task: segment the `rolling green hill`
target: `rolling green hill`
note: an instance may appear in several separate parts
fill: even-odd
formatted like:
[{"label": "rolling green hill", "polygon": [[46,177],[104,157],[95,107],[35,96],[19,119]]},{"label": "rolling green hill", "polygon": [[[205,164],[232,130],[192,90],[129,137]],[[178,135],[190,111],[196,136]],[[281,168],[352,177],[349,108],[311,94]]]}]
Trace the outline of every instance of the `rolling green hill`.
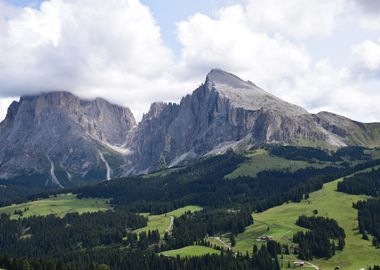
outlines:
[{"label": "rolling green hill", "polygon": [[291,160],[280,157],[275,156],[270,154],[267,150],[263,149],[257,149],[246,154],[247,160],[239,165],[238,168],[231,173],[226,176],[227,179],[232,179],[236,178],[240,176],[247,176],[256,177],[259,172],[269,170],[287,171],[294,172],[300,169],[309,167],[316,168],[323,168],[331,164],[328,162],[311,162],[300,160]]},{"label": "rolling green hill", "polygon": [[166,256],[175,257],[177,256],[184,257],[201,256],[209,254],[220,254],[220,251],[214,249],[209,247],[202,246],[196,245],[191,245],[193,246],[189,246],[182,248],[173,250],[165,251],[159,254],[161,254]]},{"label": "rolling green hill", "polygon": [[78,199],[75,194],[68,193],[70,194],[60,194],[55,196],[51,196],[47,199],[38,200],[20,204],[7,206],[0,208],[0,214],[4,213],[11,214],[11,218],[17,219],[21,215],[16,215],[14,211],[21,211],[24,218],[35,216],[45,216],[51,214],[59,216],[63,216],[68,213],[78,212],[80,214],[88,212],[107,211],[113,208],[105,202],[107,201],[103,199]]}]

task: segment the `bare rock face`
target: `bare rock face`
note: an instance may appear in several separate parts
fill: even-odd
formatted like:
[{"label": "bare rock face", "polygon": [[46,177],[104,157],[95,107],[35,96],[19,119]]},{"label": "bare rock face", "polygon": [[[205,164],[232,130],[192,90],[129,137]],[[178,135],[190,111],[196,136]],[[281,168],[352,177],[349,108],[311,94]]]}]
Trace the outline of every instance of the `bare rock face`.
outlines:
[{"label": "bare rock face", "polygon": [[272,95],[250,82],[243,81],[235,75],[214,68],[208,75],[204,83],[190,95],[184,96],[179,104],[158,102],[152,104],[149,111],[137,126],[130,109],[111,104],[103,99],[83,100],[67,92],[55,92],[34,96],[22,97],[20,102],[15,102],[9,107],[7,117],[0,125],[0,179],[13,180],[17,182],[60,187],[77,185],[92,181],[98,181],[133,174],[139,174],[177,165],[184,160],[223,153],[229,149],[243,150],[262,143],[319,147],[330,149],[353,145],[372,147],[380,145],[380,123],[367,124],[356,122],[344,117],[326,112],[311,114],[301,107],[286,102]]},{"label": "bare rock face", "polygon": [[83,100],[67,92],[53,92],[36,96],[30,96],[22,97],[19,102],[15,102],[9,107],[7,117],[0,125],[0,179],[15,179],[19,181],[29,178],[34,178],[34,184],[42,185],[67,186],[77,185],[87,181],[96,181],[112,177],[110,162],[116,172],[123,163],[123,156],[113,149],[112,146],[122,145],[126,140],[129,133],[136,124],[135,120],[129,109],[113,105],[102,99],[88,100]]},{"label": "bare rock face", "polygon": [[342,121],[342,117],[325,113],[314,115],[309,113],[303,108],[286,102],[268,93],[250,82],[243,81],[235,75],[214,68],[207,76],[205,83],[193,92],[182,99],[179,105],[173,104],[153,104],[150,111],[138,126],[133,146],[134,153],[133,160],[133,172],[138,173],[156,170],[163,167],[173,166],[186,159],[211,154],[224,153],[228,148],[242,149],[263,143],[270,143],[321,147],[333,149],[348,145],[379,145],[378,135],[374,130],[380,130],[376,124],[362,124],[346,118]]}]

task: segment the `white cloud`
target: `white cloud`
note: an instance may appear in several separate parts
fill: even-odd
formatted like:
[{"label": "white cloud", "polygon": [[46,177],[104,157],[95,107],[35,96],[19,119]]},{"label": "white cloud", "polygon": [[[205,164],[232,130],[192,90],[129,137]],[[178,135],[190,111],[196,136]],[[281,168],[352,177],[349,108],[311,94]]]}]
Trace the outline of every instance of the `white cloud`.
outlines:
[{"label": "white cloud", "polygon": [[353,75],[358,75],[362,77],[380,76],[380,41],[376,42],[369,40],[367,40],[353,47],[351,55],[351,62],[352,60],[351,66],[352,70],[355,74]]},{"label": "white cloud", "polygon": [[[315,60],[302,44],[286,38],[290,31],[306,36],[314,35],[318,36],[327,35],[332,31],[335,24],[333,14],[337,14],[342,7],[343,1],[252,1],[247,6],[237,5],[223,8],[217,12],[215,17],[197,14],[178,24],[178,31],[179,39],[183,47],[181,62],[181,66],[191,71],[205,72],[210,65],[220,67],[233,72],[242,77],[251,80],[268,91],[288,101],[303,106],[313,112],[324,110],[342,114],[357,120],[368,121],[379,120],[380,109],[376,104],[380,98],[380,94],[374,94],[363,90],[360,81],[353,80],[348,69],[334,67],[328,59]],[[269,17],[271,10],[274,14],[271,19],[263,20],[263,28],[259,27],[258,22],[251,20],[254,15],[252,11],[253,6],[257,13],[263,12],[257,19],[264,17]],[[282,33],[270,34],[264,33],[263,30],[276,30]],[[312,12],[313,6],[318,8]],[[377,62],[372,58],[367,58],[369,60]],[[333,11],[328,9],[330,4]],[[300,16],[300,21],[295,20]],[[307,25],[302,25],[304,20]]]},{"label": "white cloud", "polygon": [[359,22],[360,26],[366,29],[374,31],[380,30],[380,1],[376,0],[350,0],[349,3],[351,9],[350,12],[357,21]]},{"label": "white cloud", "polygon": [[0,31],[0,66],[1,96],[17,96],[41,91],[60,90],[69,90],[79,95],[88,97],[101,96],[105,97],[112,101],[131,106],[139,115],[143,106],[145,111],[147,106],[154,99],[178,97],[172,87],[178,87],[171,74],[174,63],[174,58],[171,51],[164,44],[160,34],[160,30],[151,14],[149,9],[137,0],[110,0],[106,2],[101,0],[54,0],[43,2],[39,9],[29,8],[23,8],[6,19],[2,16],[2,31]]},{"label": "white cloud", "polygon": [[223,68],[230,71],[249,76],[253,80],[258,83],[270,80],[277,80],[284,77],[290,77],[294,74],[307,71],[310,59],[308,54],[302,46],[298,46],[286,40],[279,35],[271,37],[264,33],[253,32],[249,25],[247,15],[241,6],[232,6],[219,11],[217,18],[214,19],[202,14],[197,14],[178,24],[178,33],[180,41],[183,46],[180,65],[191,71],[197,71],[204,74],[208,70],[210,66]]},{"label": "white cloud", "polygon": [[[285,1],[271,0],[247,0],[246,4],[227,6],[218,10],[213,16],[194,14],[187,19],[178,23],[178,37],[182,50],[177,59],[163,41],[158,27],[148,7],[141,4],[139,0],[56,0],[46,1],[38,8],[15,8],[0,1],[0,97],[11,97],[51,90],[68,90],[80,96],[89,97],[101,96],[113,102],[129,106],[139,118],[153,100],[177,101],[180,97],[196,88],[204,79],[206,73],[213,67],[218,67],[234,73],[259,85],[270,92],[313,111],[328,110],[346,115],[359,120],[379,120],[380,109],[374,102],[380,98],[378,94],[363,90],[363,80],[350,75],[353,71],[352,67],[336,67],[327,59],[314,59],[312,51],[308,51],[303,42],[316,37],[320,40],[327,40],[350,14],[346,12],[356,5],[352,0],[289,0]],[[379,69],[379,42],[367,41],[354,48],[352,55],[352,66],[358,67],[367,74],[375,74]],[[5,100],[1,104],[0,111],[4,111]]]},{"label": "white cloud", "polygon": [[326,37],[332,33],[336,25],[337,18],[342,11],[344,6],[344,0],[288,0],[284,1],[272,0],[251,0],[246,7],[247,19],[252,27],[257,31],[270,31],[284,33],[294,37]]}]

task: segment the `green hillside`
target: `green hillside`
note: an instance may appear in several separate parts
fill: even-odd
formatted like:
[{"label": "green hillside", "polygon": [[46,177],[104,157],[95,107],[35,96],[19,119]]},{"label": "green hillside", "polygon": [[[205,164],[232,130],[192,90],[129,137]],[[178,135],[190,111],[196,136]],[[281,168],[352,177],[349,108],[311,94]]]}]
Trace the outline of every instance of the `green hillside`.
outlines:
[{"label": "green hillside", "polygon": [[209,247],[202,246],[196,245],[191,245],[193,246],[189,246],[182,248],[173,250],[165,251],[159,254],[161,254],[167,256],[174,257],[178,256],[182,257],[201,256],[211,254],[220,254],[220,251],[214,249]]},{"label": "green hillside", "polygon": [[262,244],[257,239],[259,236],[264,235],[272,236],[275,240],[284,243],[291,244],[292,235],[296,232],[304,229],[295,225],[295,222],[300,215],[313,215],[313,210],[317,210],[319,215],[335,219],[338,223],[346,232],[346,245],[343,251],[339,252],[329,260],[316,260],[312,262],[323,269],[332,269],[338,265],[343,269],[354,270],[360,269],[369,265],[373,265],[380,262],[380,249],[376,249],[372,246],[371,241],[362,240],[358,231],[357,216],[357,210],[352,207],[352,203],[368,198],[366,196],[350,195],[342,193],[336,191],[337,183],[343,179],[339,179],[324,185],[323,189],[310,194],[309,200],[298,203],[288,203],[268,210],[262,213],[254,214],[255,223],[247,228],[245,232],[236,237],[237,244],[234,250],[243,252],[251,250],[253,244]]},{"label": "green hillside", "polygon": [[327,162],[311,162],[300,160],[291,160],[280,157],[275,156],[270,154],[267,150],[263,149],[258,149],[245,154],[248,160],[240,164],[236,170],[226,176],[227,179],[233,179],[240,176],[247,176],[256,177],[259,172],[269,170],[287,171],[294,172],[300,169],[309,167],[318,168],[323,168],[331,164]]},{"label": "green hillside", "polygon": [[19,218],[21,215],[15,215],[15,211],[22,211],[22,217],[26,218],[32,216],[45,216],[51,214],[59,216],[63,216],[68,213],[78,212],[80,214],[88,212],[106,211],[112,209],[106,202],[106,200],[102,199],[78,199],[75,194],[68,193],[70,194],[60,194],[55,196],[51,196],[47,199],[43,199],[20,204],[7,206],[0,208],[0,214],[4,213],[11,214],[11,218]]}]

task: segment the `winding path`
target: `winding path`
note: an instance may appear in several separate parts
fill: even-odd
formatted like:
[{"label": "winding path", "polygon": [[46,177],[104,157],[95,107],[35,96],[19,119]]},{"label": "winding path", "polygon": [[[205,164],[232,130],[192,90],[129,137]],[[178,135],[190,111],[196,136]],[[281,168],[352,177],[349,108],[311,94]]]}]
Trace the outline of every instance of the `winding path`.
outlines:
[{"label": "winding path", "polygon": [[173,229],[174,223],[174,216],[170,216],[170,223],[167,229],[166,228],[166,233],[167,231],[170,235],[171,234]]},{"label": "winding path", "polygon": [[316,268],[314,269],[319,270],[320,268],[319,267],[315,265],[310,262],[306,262],[305,260],[305,264],[306,264],[311,267]]}]

